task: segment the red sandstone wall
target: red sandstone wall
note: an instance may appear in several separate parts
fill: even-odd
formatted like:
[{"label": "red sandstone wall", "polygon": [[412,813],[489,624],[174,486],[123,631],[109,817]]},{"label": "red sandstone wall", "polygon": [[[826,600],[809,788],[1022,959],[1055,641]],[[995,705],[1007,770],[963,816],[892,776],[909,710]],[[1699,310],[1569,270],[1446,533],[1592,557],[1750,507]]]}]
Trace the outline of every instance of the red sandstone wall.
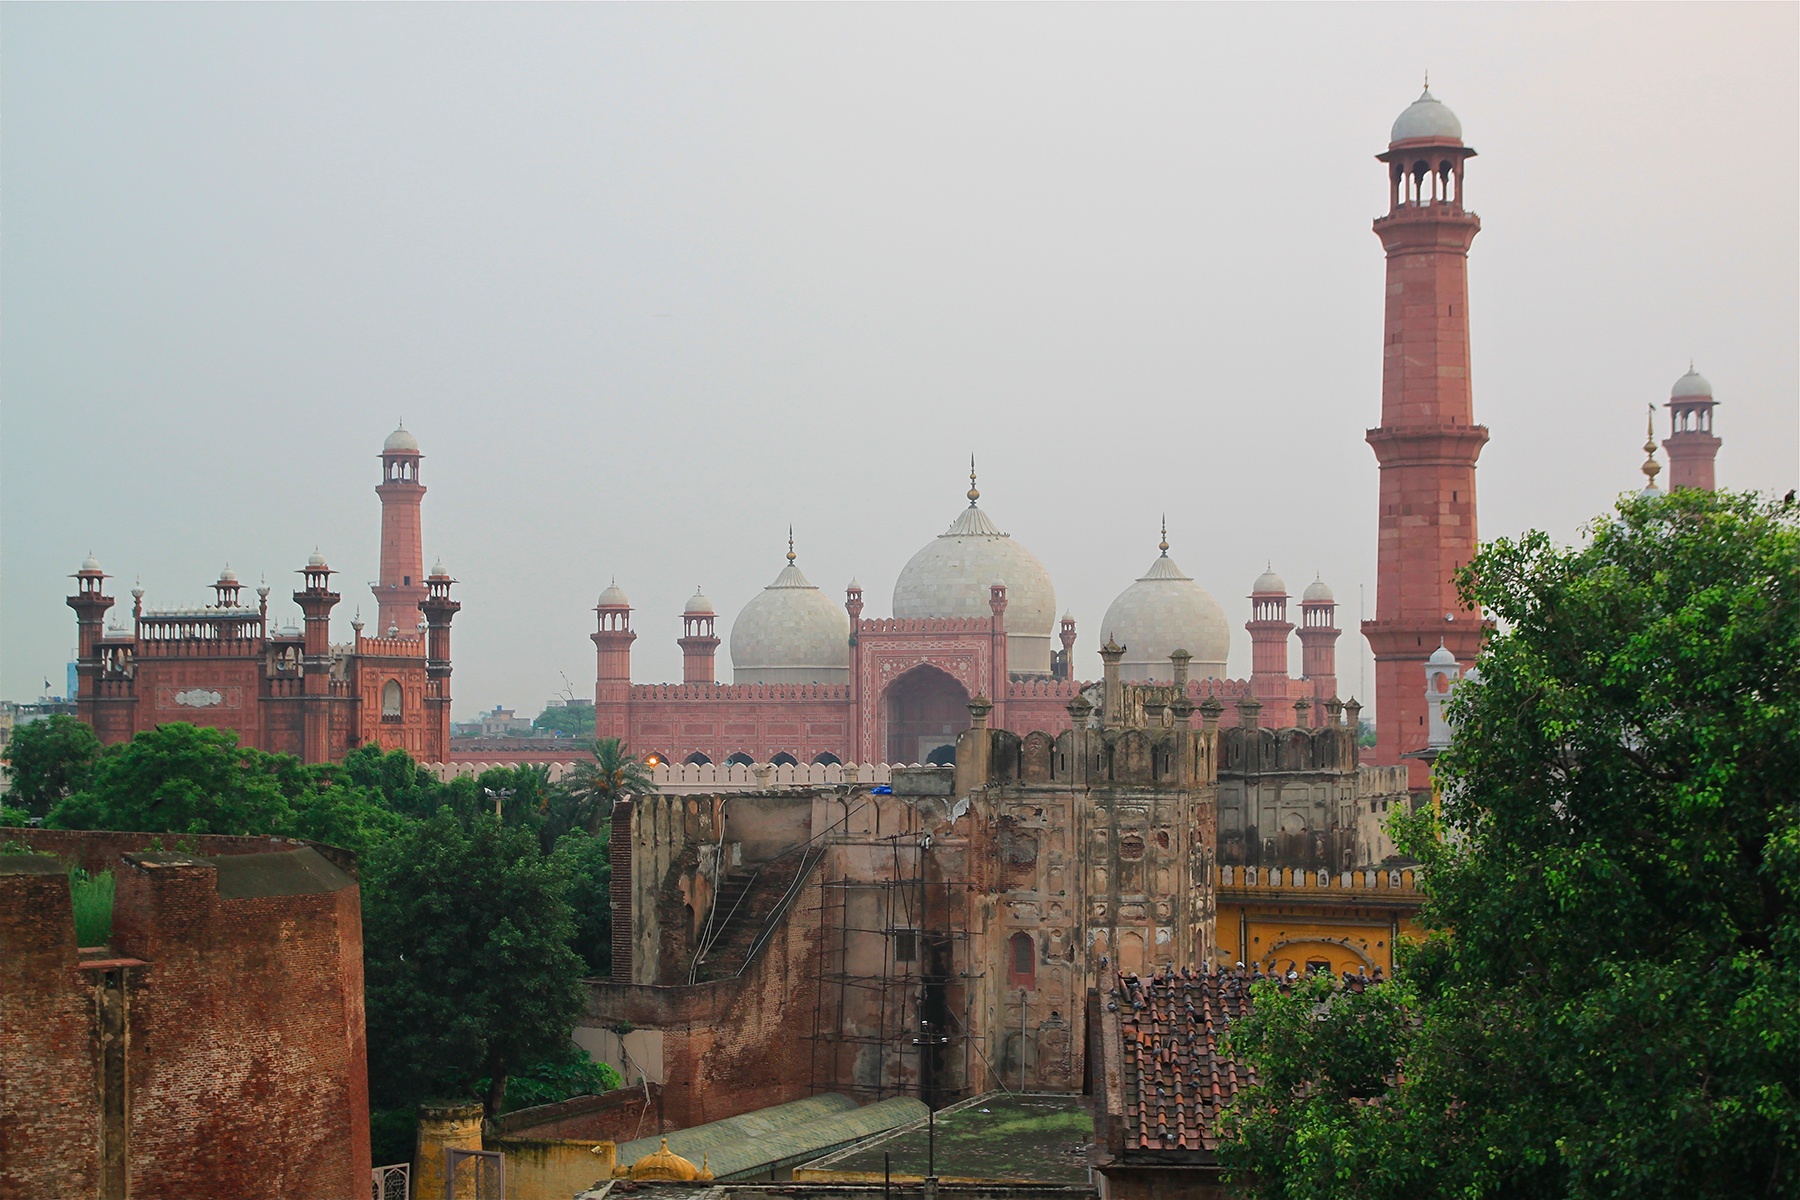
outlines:
[{"label": "red sandstone wall", "polygon": [[697,750],[719,765],[735,752],[749,754],[755,762],[768,762],[781,751],[809,764],[819,753],[828,752],[847,762],[853,759],[847,689],[840,686],[803,689],[808,691],[841,693],[841,698],[810,699],[733,696],[733,692],[761,692],[762,688],[695,685],[695,698],[653,699],[657,692],[679,693],[677,688],[648,685],[633,688],[627,744],[637,754],[657,753],[678,764]]},{"label": "red sandstone wall", "polygon": [[89,997],[75,966],[77,956],[67,874],[11,874],[0,868],[0,1197],[17,1198],[93,1195],[98,1185],[99,1100],[96,1092]]},{"label": "red sandstone wall", "polygon": [[[218,869],[188,855],[152,854],[108,862],[103,854],[152,835],[24,832],[43,850],[116,871],[113,957],[143,960],[126,971],[129,1172],[133,1200],[229,1196],[351,1197],[366,1194],[369,1147],[359,891],[353,883],[323,892],[229,898],[217,893]],[[88,971],[78,971],[64,875],[0,876],[0,1051],[4,1051],[4,1121],[0,1121],[0,1196],[76,1196],[98,1168],[96,1041]],[[267,849],[274,839],[193,838],[202,854],[239,855]],[[32,1014],[23,1028],[14,1013]]]}]

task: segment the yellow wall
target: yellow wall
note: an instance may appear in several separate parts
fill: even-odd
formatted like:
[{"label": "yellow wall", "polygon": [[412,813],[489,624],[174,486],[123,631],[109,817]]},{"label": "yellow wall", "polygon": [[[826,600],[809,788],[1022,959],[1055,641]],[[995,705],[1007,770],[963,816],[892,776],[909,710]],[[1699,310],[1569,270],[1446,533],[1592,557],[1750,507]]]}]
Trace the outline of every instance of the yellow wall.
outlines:
[{"label": "yellow wall", "polygon": [[616,1144],[608,1141],[514,1138],[499,1138],[489,1146],[505,1154],[507,1200],[566,1200],[609,1179],[616,1163]]},{"label": "yellow wall", "polygon": [[1377,966],[1390,975],[1395,966],[1394,939],[1417,939],[1424,934],[1416,915],[1422,899],[1414,887],[1412,872],[1353,872],[1330,876],[1320,885],[1317,873],[1273,870],[1258,872],[1253,884],[1244,868],[1234,868],[1229,879],[1222,880],[1217,893],[1217,953],[1220,963],[1242,962],[1285,971],[1290,963],[1303,973],[1309,961],[1329,961],[1333,973],[1370,971]]}]

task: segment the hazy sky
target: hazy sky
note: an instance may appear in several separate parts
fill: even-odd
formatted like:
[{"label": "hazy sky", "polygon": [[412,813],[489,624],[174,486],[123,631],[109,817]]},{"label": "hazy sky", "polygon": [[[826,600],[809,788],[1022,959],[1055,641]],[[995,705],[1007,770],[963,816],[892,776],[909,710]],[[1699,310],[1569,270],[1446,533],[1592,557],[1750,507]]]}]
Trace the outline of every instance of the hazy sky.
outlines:
[{"label": "hazy sky", "polygon": [[[1042,558],[1082,630],[1078,669],[1092,676],[1104,607],[1153,560],[1161,512],[1179,564],[1221,599],[1234,624],[1233,674],[1248,672],[1248,584],[1271,561],[1296,592],[1318,572],[1338,591],[1346,631],[1374,604],[1376,464],[1362,432],[1378,421],[1383,255],[1368,225],[1387,202],[1379,151],[1426,70],[1480,155],[1468,167],[1468,201],[1485,221],[1470,258],[1476,415],[1493,431],[1478,472],[1482,534],[1545,528],[1566,539],[1638,479],[1645,411],[1694,360],[1717,389],[1721,484],[1784,491],[1798,482],[1800,149],[1795,5],[1093,6],[11,5],[0,11],[0,514],[0,695],[27,700],[72,656],[69,574],[92,549],[127,611],[134,578],[154,605],[203,604],[221,563],[276,586],[279,617],[315,543],[341,572],[340,639],[378,570],[377,449],[400,416],[424,447],[426,562],[441,556],[461,581],[454,640],[456,715],[503,703],[531,713],[565,686],[592,695],[594,598],[614,574],[637,606],[636,678],[680,679],[678,611],[698,583],[728,619],[779,570],[791,520],[804,572],[835,597],[854,574],[884,616],[898,569],[960,511],[971,450],[989,514]],[[1340,679],[1367,698],[1360,636],[1340,640]]]}]

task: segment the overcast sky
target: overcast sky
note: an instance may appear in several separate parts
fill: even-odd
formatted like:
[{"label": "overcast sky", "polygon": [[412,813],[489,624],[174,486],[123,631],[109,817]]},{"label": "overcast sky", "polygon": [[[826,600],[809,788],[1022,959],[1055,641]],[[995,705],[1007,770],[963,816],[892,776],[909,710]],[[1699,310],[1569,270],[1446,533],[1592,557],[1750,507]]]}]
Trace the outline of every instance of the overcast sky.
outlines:
[{"label": "overcast sky", "polygon": [[68,574],[93,550],[127,613],[134,578],[154,605],[202,604],[222,563],[277,587],[279,617],[315,544],[342,573],[335,637],[375,610],[380,442],[402,416],[425,450],[425,550],[461,579],[454,639],[456,716],[502,703],[530,714],[563,689],[592,696],[594,600],[613,575],[637,605],[636,679],[680,679],[678,611],[698,584],[728,619],[779,570],[791,520],[803,571],[834,597],[856,575],[883,616],[897,571],[962,508],[969,453],[979,455],[984,509],[1042,559],[1081,627],[1078,670],[1092,676],[1105,605],[1152,562],[1162,512],[1179,564],[1221,600],[1234,625],[1233,674],[1248,672],[1248,585],[1270,561],[1296,592],[1320,572],[1341,599],[1340,680],[1367,700],[1357,606],[1374,607],[1376,464],[1362,431],[1378,422],[1383,256],[1369,226],[1387,202],[1379,151],[1426,72],[1480,154],[1468,167],[1468,201],[1485,222],[1470,259],[1476,416],[1493,432],[1477,474],[1484,536],[1544,527],[1565,540],[1639,478],[1645,414],[1693,359],[1717,389],[1721,484],[1786,491],[1799,474],[1796,6],[1203,6],[9,5],[0,11],[0,503],[0,695],[29,700],[73,655]]}]

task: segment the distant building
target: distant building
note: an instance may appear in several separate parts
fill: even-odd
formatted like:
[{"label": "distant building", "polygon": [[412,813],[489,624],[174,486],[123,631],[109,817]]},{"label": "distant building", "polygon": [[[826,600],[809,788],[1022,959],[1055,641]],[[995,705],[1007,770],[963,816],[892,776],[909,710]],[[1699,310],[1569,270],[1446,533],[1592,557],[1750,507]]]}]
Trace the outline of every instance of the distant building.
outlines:
[{"label": "distant building", "polygon": [[76,573],[77,591],[66,602],[76,611],[79,635],[77,713],[105,743],[126,742],[140,730],[175,721],[234,730],[247,746],[295,755],[307,762],[336,761],[363,743],[405,750],[421,761],[444,761],[449,742],[451,621],[461,605],[449,597],[453,580],[440,562],[429,576],[423,574],[419,514],[421,495],[418,441],[401,427],[388,437],[382,451],[382,579],[375,587],[382,625],[369,637],[356,620],[352,642],[333,643],[329,619],[341,596],[331,588],[332,571],[317,550],[300,571],[304,586],[292,596],[304,613],[303,627],[271,628],[268,613],[269,586],[258,587],[255,608],[241,603],[241,582],[228,566],[214,583],[215,603],[202,607],[148,609],[142,588],[133,588],[132,627],[102,626],[114,599],[105,593],[106,574],[91,555]]},{"label": "distant building", "polygon": [[534,735],[535,729],[531,719],[517,716],[514,711],[497,705],[491,712],[482,714],[479,720],[478,736],[486,738],[527,737]]}]

